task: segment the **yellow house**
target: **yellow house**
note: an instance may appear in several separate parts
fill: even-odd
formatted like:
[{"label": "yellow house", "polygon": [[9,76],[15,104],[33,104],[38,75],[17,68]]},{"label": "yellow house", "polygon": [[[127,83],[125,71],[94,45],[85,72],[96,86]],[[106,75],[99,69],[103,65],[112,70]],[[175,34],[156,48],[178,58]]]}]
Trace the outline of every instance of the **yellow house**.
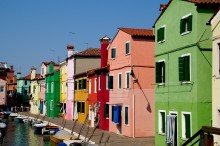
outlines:
[{"label": "yellow house", "polygon": [[60,97],[61,109],[60,114],[61,112],[61,116],[65,117],[66,113],[66,106],[67,90],[67,66],[66,61],[64,61],[60,63]]},{"label": "yellow house", "polygon": [[[220,105],[219,98],[220,80],[220,11],[219,10],[213,17],[211,21],[212,33],[213,46],[212,51],[212,126],[215,127],[220,127]],[[214,142],[216,145],[220,145],[220,136],[218,135],[214,135]]]},{"label": "yellow house", "polygon": [[39,98],[39,87],[38,80],[40,77],[40,75],[38,74],[36,74],[36,68],[32,67],[31,70],[31,75],[30,90],[30,112],[33,114],[39,114],[39,108],[40,104],[39,101],[40,103]]},{"label": "yellow house", "polygon": [[74,103],[75,102],[77,106],[78,120],[79,123],[84,123],[85,120],[89,113],[88,98],[88,88],[87,75],[85,71],[84,73],[78,74],[74,76],[75,80],[75,99]]}]

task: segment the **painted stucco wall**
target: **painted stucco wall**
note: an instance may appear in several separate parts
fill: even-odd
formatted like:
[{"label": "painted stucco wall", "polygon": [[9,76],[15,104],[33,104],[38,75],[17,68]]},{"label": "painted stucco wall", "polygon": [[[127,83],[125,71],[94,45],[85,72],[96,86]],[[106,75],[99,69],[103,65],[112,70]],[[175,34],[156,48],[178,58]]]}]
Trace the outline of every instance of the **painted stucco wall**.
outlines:
[{"label": "painted stucco wall", "polygon": [[[182,113],[187,112],[191,114],[191,136],[205,125],[207,126],[211,126],[211,104],[212,100],[211,87],[211,67],[212,53],[210,37],[211,37],[211,31],[210,26],[206,25],[213,13],[213,11],[205,10],[199,8],[197,9],[194,3],[177,0],[173,0],[167,9],[156,23],[155,28],[156,39],[157,37],[156,32],[158,28],[165,25],[165,42],[161,43],[156,43],[156,61],[165,60],[165,85],[161,86],[159,85],[155,86],[156,101],[155,108],[155,145],[165,145],[166,142],[164,133],[159,133],[159,125],[158,127],[159,119],[159,110],[164,110],[166,115],[173,113],[177,113],[177,135],[178,139],[177,142],[179,146],[186,140],[183,140],[183,124]],[[178,57],[185,54],[189,54],[191,62],[191,81],[187,84],[180,84],[178,72]],[[180,21],[182,17],[187,15],[191,14],[193,19],[192,30],[190,33],[183,35],[180,34]]]},{"label": "painted stucco wall", "polygon": [[[134,39],[129,35],[119,30],[113,41],[110,46],[108,52],[108,62],[110,66],[110,71],[109,75],[114,75],[114,85],[113,90],[109,90],[110,101],[109,114],[110,115],[109,122],[109,131],[131,137],[137,137],[154,136],[154,86],[150,85],[153,83],[154,75],[154,45],[153,40],[149,41],[138,39],[138,41]],[[121,116],[121,126],[116,124],[112,122],[112,105],[122,105]],[[130,88],[126,89],[125,85],[126,73],[131,71],[131,66],[133,66],[134,74],[136,76],[130,76]],[[131,51],[129,56],[125,54],[125,43],[130,41],[130,47]],[[118,75],[120,72],[122,75],[122,89],[118,89]],[[125,121],[124,110],[125,107],[128,107],[128,125],[125,125]],[[111,49],[116,47],[116,59],[111,59]],[[137,81],[132,82],[135,77],[137,78]]]},{"label": "painted stucco wall", "polygon": [[43,105],[43,110],[42,115],[45,115],[46,111],[45,96],[46,92],[45,94],[46,89],[46,85],[45,81],[46,83],[45,78],[41,78],[43,79],[38,80],[39,84],[39,101],[41,101]]},{"label": "painted stucco wall", "polygon": [[78,74],[92,69],[100,67],[100,58],[96,58],[92,57],[91,58],[85,57],[76,57],[75,60],[75,69],[76,67],[75,72],[75,74]]},{"label": "painted stucco wall", "polygon": [[[220,35],[220,24],[219,26],[220,19],[220,12],[218,12],[212,20],[211,22],[212,30],[212,38],[213,42],[212,45],[213,49],[212,56],[212,121],[213,127],[220,127],[220,114],[218,110],[220,109],[219,91],[220,86],[220,82],[219,65],[219,61],[220,57],[219,53]],[[214,141],[218,146],[220,143],[220,136],[215,135],[214,137]]]},{"label": "painted stucco wall", "polygon": [[61,72],[60,77],[60,84],[61,82],[60,87],[60,102],[62,103],[66,103],[67,89],[67,84],[66,86],[67,82],[67,68],[66,64],[62,64],[60,70],[60,74]]},{"label": "painted stucco wall", "polygon": [[0,80],[0,87],[4,90],[1,91],[0,89],[0,105],[5,105],[6,103],[6,81],[1,79]]},{"label": "painted stucco wall", "polygon": [[30,107],[30,112],[33,114],[38,114],[39,112],[39,86],[37,80],[32,80],[30,85],[31,87],[31,91],[32,97],[30,101],[31,109]]}]

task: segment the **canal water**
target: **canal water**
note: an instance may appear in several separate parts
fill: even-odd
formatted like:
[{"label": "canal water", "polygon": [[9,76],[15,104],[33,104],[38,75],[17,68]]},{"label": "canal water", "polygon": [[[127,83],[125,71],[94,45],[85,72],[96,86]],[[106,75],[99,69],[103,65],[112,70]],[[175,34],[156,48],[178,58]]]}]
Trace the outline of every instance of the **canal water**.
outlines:
[{"label": "canal water", "polygon": [[50,140],[49,136],[45,136],[34,134],[34,130],[30,125],[23,123],[19,123],[9,118],[8,121],[6,134],[3,139],[1,146],[50,146]]}]

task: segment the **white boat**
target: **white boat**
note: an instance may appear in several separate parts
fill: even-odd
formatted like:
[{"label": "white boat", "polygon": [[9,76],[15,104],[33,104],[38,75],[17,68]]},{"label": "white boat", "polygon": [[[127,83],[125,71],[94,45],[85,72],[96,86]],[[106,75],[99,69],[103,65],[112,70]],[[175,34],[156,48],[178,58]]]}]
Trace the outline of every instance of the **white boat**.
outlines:
[{"label": "white boat", "polygon": [[19,115],[16,113],[10,113],[9,117],[17,117]]}]

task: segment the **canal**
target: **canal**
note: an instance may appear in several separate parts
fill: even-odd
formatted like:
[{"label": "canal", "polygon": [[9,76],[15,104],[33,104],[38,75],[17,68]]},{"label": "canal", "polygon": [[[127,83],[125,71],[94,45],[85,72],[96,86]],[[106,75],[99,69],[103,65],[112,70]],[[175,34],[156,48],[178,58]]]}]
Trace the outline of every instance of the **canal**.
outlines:
[{"label": "canal", "polygon": [[1,146],[50,146],[50,140],[49,136],[45,136],[34,134],[34,129],[30,126],[27,124],[23,123],[19,123],[9,118],[8,121],[6,134],[3,139]]}]

